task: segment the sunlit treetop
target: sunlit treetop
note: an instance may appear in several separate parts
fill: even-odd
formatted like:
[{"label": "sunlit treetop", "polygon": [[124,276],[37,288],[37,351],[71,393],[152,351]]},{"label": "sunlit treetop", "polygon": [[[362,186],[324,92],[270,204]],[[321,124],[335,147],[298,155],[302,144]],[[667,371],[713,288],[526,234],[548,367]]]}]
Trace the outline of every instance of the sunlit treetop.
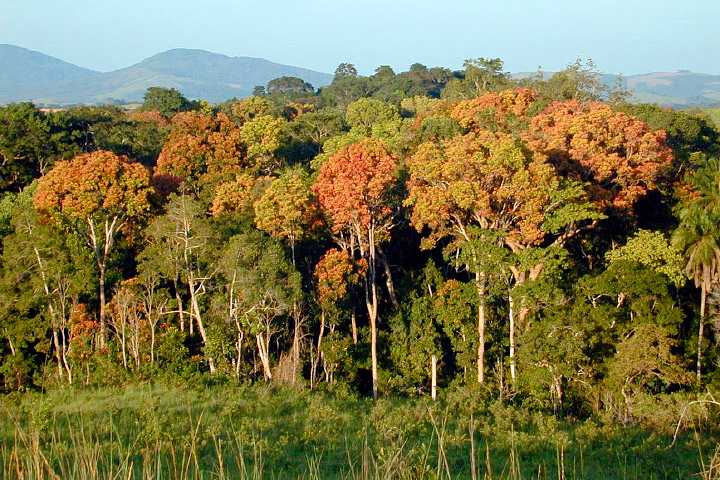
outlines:
[{"label": "sunlit treetop", "polygon": [[610,206],[624,210],[631,208],[635,202],[649,191],[658,187],[657,183],[663,171],[671,165],[674,156],[666,141],[665,131],[653,131],[643,122],[622,112],[616,112],[606,104],[598,102],[582,102],[571,100],[552,104],[532,119],[526,138],[531,147],[548,155],[560,174],[590,184],[588,191],[592,199],[604,207]]},{"label": "sunlit treetop", "polygon": [[388,220],[392,212],[391,201],[392,191],[397,178],[398,160],[390,154],[384,144],[379,140],[367,139],[342,148],[323,164],[313,189],[322,208],[330,219],[332,231],[337,232],[347,228],[369,227],[372,221],[374,226],[379,226]]},{"label": "sunlit treetop", "polygon": [[206,181],[239,171],[244,165],[245,154],[244,146],[240,137],[240,130],[235,123],[222,113],[212,116],[197,112],[184,112],[173,116],[171,131],[157,162],[156,173],[177,176],[190,186],[202,180]]},{"label": "sunlit treetop", "polygon": [[39,181],[34,200],[34,204],[39,213],[55,221],[69,220],[74,222],[103,221],[108,218],[117,217],[123,221],[141,218],[150,213],[152,189],[148,170],[142,165],[108,151],[99,151],[80,155],[69,161],[58,162],[52,170]]},{"label": "sunlit treetop", "polygon": [[486,93],[478,97],[457,103],[452,110],[451,115],[464,129],[473,130],[511,131],[520,129],[524,127],[523,122],[527,121],[527,114],[536,98],[535,92],[526,88],[520,88]]}]

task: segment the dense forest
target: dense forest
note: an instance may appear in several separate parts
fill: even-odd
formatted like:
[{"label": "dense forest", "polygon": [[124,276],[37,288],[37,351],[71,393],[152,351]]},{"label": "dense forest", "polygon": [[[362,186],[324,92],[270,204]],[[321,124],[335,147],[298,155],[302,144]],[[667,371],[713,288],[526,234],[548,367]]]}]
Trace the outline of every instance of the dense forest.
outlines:
[{"label": "dense forest", "polygon": [[111,386],[154,381],[217,384],[266,383],[369,397],[427,397],[434,395],[431,371],[436,371],[438,392],[465,391],[470,398],[491,398],[553,415],[577,418],[604,415],[626,425],[640,420],[657,400],[718,390],[720,377],[720,131],[703,113],[627,103],[627,92],[602,86],[591,63],[579,61],[551,77],[510,78],[499,59],[468,60],[461,72],[415,64],[400,74],[383,65],[367,78],[349,64],[340,64],[331,85],[319,90],[297,78],[283,77],[256,88],[254,96],[215,105],[187,99],[173,89],[150,88],[140,108],[85,106],[45,112],[26,102],[0,107],[0,376],[4,392]]}]

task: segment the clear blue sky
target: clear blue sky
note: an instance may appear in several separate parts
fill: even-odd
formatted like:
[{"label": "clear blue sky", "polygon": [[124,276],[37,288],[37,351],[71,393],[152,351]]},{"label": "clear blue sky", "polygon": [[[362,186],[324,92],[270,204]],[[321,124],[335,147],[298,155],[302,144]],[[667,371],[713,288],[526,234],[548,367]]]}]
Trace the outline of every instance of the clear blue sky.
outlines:
[{"label": "clear blue sky", "polygon": [[91,69],[108,70],[127,66],[153,54],[175,47],[198,48],[231,55],[263,57],[275,61],[330,72],[342,61],[354,62],[363,74],[384,63],[399,71],[414,62],[458,68],[466,57],[503,57],[509,71],[531,71],[540,66],[547,70],[558,69],[579,56],[592,57],[602,71],[628,74],[681,69],[720,74],[720,0],[299,0],[0,0],[0,42],[31,48]]}]

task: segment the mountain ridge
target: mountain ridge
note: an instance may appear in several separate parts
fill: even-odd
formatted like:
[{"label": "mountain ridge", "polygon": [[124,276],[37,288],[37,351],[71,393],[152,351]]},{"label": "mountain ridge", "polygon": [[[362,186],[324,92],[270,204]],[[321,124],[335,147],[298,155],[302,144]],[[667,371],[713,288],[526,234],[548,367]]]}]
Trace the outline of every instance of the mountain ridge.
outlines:
[{"label": "mountain ridge", "polygon": [[146,89],[152,86],[159,86],[176,88],[189,98],[202,98],[214,102],[224,101],[230,98],[248,96],[256,85],[265,85],[268,81],[281,76],[297,76],[317,87],[327,85],[332,79],[332,75],[300,67],[286,65],[255,57],[231,56],[198,49],[177,48],[155,54],[133,65],[108,72],[99,72],[74,65],[43,53],[7,44],[0,44],[0,65],[5,66],[0,71],[0,104],[21,101],[32,101],[39,104],[67,105],[141,101]]},{"label": "mountain ridge", "polygon": [[[330,84],[333,75],[300,67],[281,64],[257,57],[225,55],[200,49],[176,48],[155,54],[129,66],[108,72],[102,72],[78,66],[40,52],[9,44],[0,44],[0,104],[22,101],[32,101],[41,105],[91,104],[141,101],[146,89],[152,86],[175,88],[191,99],[204,99],[214,102],[250,95],[255,85],[265,85],[268,81],[281,76],[296,76],[310,83],[317,88]],[[720,106],[720,75],[691,72],[687,69],[671,72],[653,72],[622,77],[625,84],[633,92],[632,101],[655,103],[676,108]],[[602,74],[603,83],[613,86],[619,75]],[[534,75],[531,73],[515,73],[515,77]]]}]

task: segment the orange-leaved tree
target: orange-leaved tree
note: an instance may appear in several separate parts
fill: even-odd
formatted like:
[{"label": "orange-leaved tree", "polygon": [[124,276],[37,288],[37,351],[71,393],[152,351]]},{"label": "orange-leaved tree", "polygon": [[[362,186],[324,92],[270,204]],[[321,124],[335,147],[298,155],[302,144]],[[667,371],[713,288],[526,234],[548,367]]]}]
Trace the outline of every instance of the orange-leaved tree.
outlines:
[{"label": "orange-leaved tree", "polygon": [[52,170],[40,180],[34,198],[34,204],[39,213],[54,223],[74,230],[82,236],[93,254],[98,272],[99,290],[99,314],[101,342],[104,342],[106,323],[106,276],[108,263],[119,233],[129,234],[135,224],[144,219],[150,213],[152,189],[148,170],[142,165],[108,151],[98,151],[80,155],[69,161],[58,162]]},{"label": "orange-leaved tree", "polygon": [[373,396],[377,399],[377,348],[378,296],[376,268],[377,264],[377,249],[380,243],[388,239],[394,225],[396,209],[395,193],[398,171],[398,162],[381,141],[365,139],[339,150],[323,164],[313,188],[322,209],[328,218],[332,232],[336,237],[336,241],[353,255],[357,254],[367,261],[368,266],[364,281],[366,305],[371,329],[371,353]]},{"label": "orange-leaved tree", "polygon": [[667,145],[665,131],[653,131],[645,122],[624,113],[615,111],[608,105],[600,102],[581,102],[572,100],[553,103],[531,121],[526,139],[535,150],[545,153],[561,175],[583,182],[588,182],[588,192],[592,200],[604,207],[612,207],[624,211],[629,210],[637,200],[656,187],[663,170],[670,166],[673,156],[671,148]]},{"label": "orange-leaved tree", "polygon": [[528,120],[528,113],[537,96],[533,90],[525,88],[503,90],[499,92],[489,92],[475,98],[458,102],[452,109],[450,116],[458,122],[464,129],[476,131],[484,130],[501,131],[510,131],[524,127]]},{"label": "orange-leaved tree", "polygon": [[156,175],[171,175],[179,178],[184,184],[185,188],[196,189],[202,184],[215,182],[239,171],[245,164],[245,148],[240,136],[240,128],[228,117],[222,113],[212,116],[193,111],[177,113],[172,119],[170,133],[157,161]]},{"label": "orange-leaved tree", "polygon": [[[542,260],[524,268],[514,265],[505,266],[503,247],[518,255],[531,248],[559,244],[584,221],[598,216],[584,203],[584,193],[579,185],[566,182],[558,176],[544,155],[533,153],[518,139],[507,134],[478,131],[455,137],[440,143],[424,143],[408,162],[410,174],[406,204],[412,207],[411,221],[418,231],[429,230],[429,235],[422,241],[425,248],[432,248],[438,240],[448,237],[452,240],[449,248],[459,251],[458,262],[473,276],[478,296],[477,327],[477,379],[480,384],[484,381],[485,308],[489,276],[504,268],[510,268],[517,284],[539,277],[543,267]],[[514,352],[514,318],[512,312],[512,295],[509,295],[510,307],[511,356]]]}]

